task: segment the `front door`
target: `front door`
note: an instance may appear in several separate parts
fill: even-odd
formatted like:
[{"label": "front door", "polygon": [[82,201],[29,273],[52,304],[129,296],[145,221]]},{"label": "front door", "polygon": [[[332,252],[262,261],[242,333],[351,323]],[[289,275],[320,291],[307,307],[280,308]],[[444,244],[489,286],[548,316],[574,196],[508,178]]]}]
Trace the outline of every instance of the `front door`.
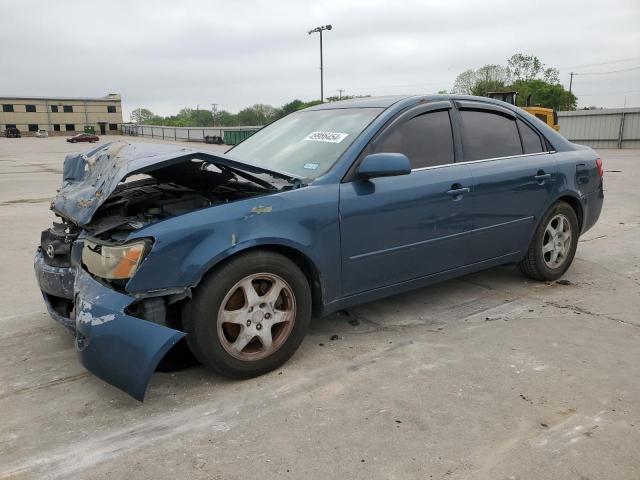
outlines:
[{"label": "front door", "polygon": [[101,135],[105,135],[106,133],[106,125],[104,123],[100,123],[102,124],[99,124],[100,130]]},{"label": "front door", "polygon": [[411,160],[413,170],[409,175],[369,179],[351,178],[340,186],[340,207],[342,274],[343,295],[349,295],[433,274],[465,265],[465,238],[469,235],[472,224],[472,198],[470,187],[472,182],[469,165],[455,164],[453,139],[448,104],[437,111],[429,111],[424,108],[406,114],[393,123],[366,148],[362,155],[384,152],[403,153]]}]

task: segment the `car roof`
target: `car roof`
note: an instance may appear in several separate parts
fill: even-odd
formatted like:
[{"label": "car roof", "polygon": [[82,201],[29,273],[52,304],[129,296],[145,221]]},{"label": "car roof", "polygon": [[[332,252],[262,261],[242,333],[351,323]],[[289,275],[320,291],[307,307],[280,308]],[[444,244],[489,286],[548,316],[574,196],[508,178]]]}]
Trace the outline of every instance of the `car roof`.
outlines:
[{"label": "car roof", "polygon": [[555,150],[564,150],[572,148],[572,144],[561,135],[543,122],[527,112],[513,105],[494,99],[486,97],[455,94],[428,94],[426,95],[401,95],[357,98],[340,101],[321,104],[301,110],[304,111],[324,110],[350,108],[378,108],[397,111],[422,103],[455,100],[464,101],[464,100],[496,105],[505,108],[525,117],[538,128],[551,143]]},{"label": "car roof", "polygon": [[392,96],[366,97],[356,98],[321,104],[310,107],[304,110],[320,110],[329,109],[352,108],[387,108],[401,100],[412,97],[412,95],[394,95]]},{"label": "car roof", "polygon": [[372,97],[363,97],[321,104],[306,108],[305,110],[318,110],[348,108],[388,108],[397,103],[405,100],[404,104],[409,104],[421,102],[427,102],[447,100],[467,100],[478,101],[503,106],[513,110],[513,106],[501,101],[487,97],[455,94],[418,94],[410,95],[396,95]]}]

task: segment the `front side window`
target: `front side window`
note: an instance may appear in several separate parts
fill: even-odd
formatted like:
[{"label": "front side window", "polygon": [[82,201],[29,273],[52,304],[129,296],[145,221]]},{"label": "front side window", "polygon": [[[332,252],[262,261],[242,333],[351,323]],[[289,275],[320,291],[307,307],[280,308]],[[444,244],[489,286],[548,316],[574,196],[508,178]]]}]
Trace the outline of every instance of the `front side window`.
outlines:
[{"label": "front side window", "polygon": [[37,124],[29,124],[28,127],[28,131],[33,132],[37,132],[39,129]]},{"label": "front side window", "polygon": [[500,114],[487,111],[461,110],[460,114],[462,126],[462,141],[464,160],[468,161],[492,158],[505,157],[524,154],[515,120]]},{"label": "front side window", "polygon": [[398,125],[392,127],[381,137],[380,141],[376,142],[369,153],[401,153],[407,156],[413,169],[454,163],[454,146],[449,112],[445,110],[420,114]]},{"label": "front side window", "polygon": [[329,170],[340,156],[362,131],[381,113],[382,109],[376,108],[346,108],[340,109],[315,110],[295,112],[269,125],[246,139],[228,152],[229,157],[244,163],[304,178],[316,178]]},{"label": "front side window", "polygon": [[118,125],[116,124],[109,124],[109,130],[116,130],[118,129]]},{"label": "front side window", "polygon": [[73,124],[65,124],[65,130],[68,131],[75,131],[75,125]]},{"label": "front side window", "polygon": [[73,111],[73,106],[71,105],[64,105],[63,107],[63,111],[66,113],[72,113]]},{"label": "front side window", "polygon": [[54,131],[60,131],[60,124],[54,124],[53,127]]}]

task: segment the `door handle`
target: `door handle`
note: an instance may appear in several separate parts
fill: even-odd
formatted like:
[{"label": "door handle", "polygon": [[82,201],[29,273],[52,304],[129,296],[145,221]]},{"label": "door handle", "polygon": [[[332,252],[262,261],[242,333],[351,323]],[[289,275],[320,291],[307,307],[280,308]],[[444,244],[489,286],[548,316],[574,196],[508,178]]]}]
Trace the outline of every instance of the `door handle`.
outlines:
[{"label": "door handle", "polygon": [[537,175],[534,176],[534,179],[539,182],[543,182],[543,181],[551,178],[551,174],[549,173],[544,173],[544,171],[540,171]]},{"label": "door handle", "polygon": [[462,187],[458,188],[454,188],[450,190],[449,189],[446,193],[451,196],[457,197],[470,192],[470,188],[468,187]]}]

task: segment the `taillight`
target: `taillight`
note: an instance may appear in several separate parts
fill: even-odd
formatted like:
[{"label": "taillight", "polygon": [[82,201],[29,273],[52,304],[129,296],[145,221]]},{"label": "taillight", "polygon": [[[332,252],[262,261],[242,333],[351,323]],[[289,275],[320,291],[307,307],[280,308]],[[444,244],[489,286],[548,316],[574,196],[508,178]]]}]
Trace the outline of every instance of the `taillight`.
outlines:
[{"label": "taillight", "polygon": [[598,171],[598,176],[602,178],[604,174],[603,165],[602,161],[599,157],[597,160],[596,158],[596,164]]}]

